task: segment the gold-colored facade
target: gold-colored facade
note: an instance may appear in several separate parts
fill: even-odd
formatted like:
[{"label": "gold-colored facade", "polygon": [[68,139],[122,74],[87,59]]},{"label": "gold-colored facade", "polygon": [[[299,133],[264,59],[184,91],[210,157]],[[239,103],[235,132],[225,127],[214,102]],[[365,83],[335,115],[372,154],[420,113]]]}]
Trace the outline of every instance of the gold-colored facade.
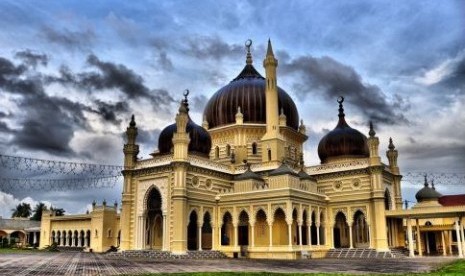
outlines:
[{"label": "gold-colored facade", "polygon": [[[287,124],[286,111],[279,107],[276,69],[278,63],[269,42],[267,53],[263,63],[266,72],[265,83],[266,122],[249,122],[243,106],[230,106],[224,110],[234,109],[235,121],[210,128],[207,118],[202,122],[202,128],[208,131],[212,147],[205,155],[190,150],[193,134],[186,131],[190,122],[187,98],[183,100],[175,119],[176,125],[168,152],[155,152],[150,159],[138,160],[137,130],[134,117],[127,129],[127,143],[124,147],[124,177],[121,214],[113,210],[106,211],[109,207],[96,208],[88,215],[54,217],[45,212],[42,222],[42,234],[46,237],[59,230],[103,233],[90,239],[90,248],[99,252],[107,250],[110,245],[119,246],[119,250],[141,250],[150,249],[168,251],[174,254],[184,254],[189,250],[219,250],[230,256],[241,255],[253,258],[269,258],[292,259],[310,254],[314,257],[323,257],[329,249],[342,247],[353,248],[370,248],[379,251],[388,251],[393,247],[404,247],[406,241],[402,216],[385,217],[387,212],[402,212],[401,177],[397,162],[397,152],[391,142],[387,152],[388,164],[382,163],[379,154],[379,140],[371,126],[368,138],[360,136],[367,150],[365,155],[342,154],[338,156],[332,155],[319,165],[303,166],[303,144],[308,138],[303,123],[296,129]],[[110,238],[103,235],[108,229],[119,235]],[[40,241],[42,248],[55,239],[51,238]],[[344,119],[341,99],[339,121]],[[250,51],[247,57],[247,66],[252,66]]]}]

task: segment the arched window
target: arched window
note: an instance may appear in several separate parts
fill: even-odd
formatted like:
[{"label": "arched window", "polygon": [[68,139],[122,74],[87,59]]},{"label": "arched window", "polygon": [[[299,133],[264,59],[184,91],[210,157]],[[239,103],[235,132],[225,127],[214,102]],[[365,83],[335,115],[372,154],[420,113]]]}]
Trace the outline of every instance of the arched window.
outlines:
[{"label": "arched window", "polygon": [[228,143],[226,146],[226,155],[229,156],[231,155],[231,147]]},{"label": "arched window", "polygon": [[252,154],[255,155],[257,154],[257,143],[253,142],[255,143],[252,143]]},{"label": "arched window", "polygon": [[390,193],[388,189],[386,189],[385,192],[384,198],[385,206],[385,210],[391,210],[391,198]]},{"label": "arched window", "polygon": [[111,229],[108,229],[107,236],[109,238],[113,237],[112,236],[112,232]]},{"label": "arched window", "polygon": [[215,148],[215,159],[218,159],[219,157],[219,148],[217,145]]},{"label": "arched window", "polygon": [[268,161],[271,161],[271,149],[268,149]]}]

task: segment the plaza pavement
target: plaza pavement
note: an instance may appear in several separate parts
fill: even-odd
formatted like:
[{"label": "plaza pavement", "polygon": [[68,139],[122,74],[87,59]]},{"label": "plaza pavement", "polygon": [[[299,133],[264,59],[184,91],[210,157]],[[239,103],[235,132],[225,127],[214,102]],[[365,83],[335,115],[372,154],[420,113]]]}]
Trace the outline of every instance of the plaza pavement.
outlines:
[{"label": "plaza pavement", "polygon": [[337,272],[362,274],[373,273],[427,272],[441,265],[453,261],[454,258],[433,257],[409,259],[317,259],[288,261],[274,260],[221,259],[213,260],[144,260],[108,257],[102,254],[84,253],[77,252],[49,253],[43,253],[22,253],[0,254],[0,275],[11,275],[15,276],[30,275],[114,275],[125,274],[134,275],[146,273],[154,273],[165,272],[169,273],[180,272],[221,272],[225,271],[242,272],[282,272],[286,273]]}]

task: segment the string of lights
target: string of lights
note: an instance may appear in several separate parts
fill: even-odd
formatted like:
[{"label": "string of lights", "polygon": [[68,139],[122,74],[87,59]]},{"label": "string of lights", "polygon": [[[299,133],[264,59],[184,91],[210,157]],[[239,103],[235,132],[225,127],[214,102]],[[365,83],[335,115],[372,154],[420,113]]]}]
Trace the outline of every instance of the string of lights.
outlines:
[{"label": "string of lights", "polygon": [[19,189],[23,190],[40,191],[64,191],[88,189],[92,189],[113,188],[117,183],[121,183],[121,176],[108,176],[110,177],[91,178],[69,179],[38,179],[0,178],[0,190],[7,192],[14,191]]}]

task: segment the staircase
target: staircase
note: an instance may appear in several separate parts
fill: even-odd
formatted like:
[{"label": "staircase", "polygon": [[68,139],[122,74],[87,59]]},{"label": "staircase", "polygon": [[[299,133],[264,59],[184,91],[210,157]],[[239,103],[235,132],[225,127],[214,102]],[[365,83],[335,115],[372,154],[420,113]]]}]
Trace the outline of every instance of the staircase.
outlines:
[{"label": "staircase", "polygon": [[396,254],[390,251],[386,252],[378,252],[374,249],[362,248],[355,248],[351,249],[347,248],[340,248],[338,249],[330,249],[326,255],[326,258],[337,258],[341,259],[354,258],[359,258],[363,259],[370,258],[404,258],[405,256],[400,252],[396,252]]},{"label": "staircase", "polygon": [[106,254],[107,257],[116,257],[135,258],[150,259],[161,260],[184,259],[223,259],[228,257],[225,254],[219,251],[208,250],[200,251],[189,251],[185,254],[180,255],[174,254],[168,251],[148,250],[126,250],[128,251],[116,252],[111,252]]},{"label": "staircase", "polygon": [[409,256],[409,250],[407,248],[401,247],[397,247],[399,248],[391,248],[391,252],[395,257],[396,258],[405,258]]}]

